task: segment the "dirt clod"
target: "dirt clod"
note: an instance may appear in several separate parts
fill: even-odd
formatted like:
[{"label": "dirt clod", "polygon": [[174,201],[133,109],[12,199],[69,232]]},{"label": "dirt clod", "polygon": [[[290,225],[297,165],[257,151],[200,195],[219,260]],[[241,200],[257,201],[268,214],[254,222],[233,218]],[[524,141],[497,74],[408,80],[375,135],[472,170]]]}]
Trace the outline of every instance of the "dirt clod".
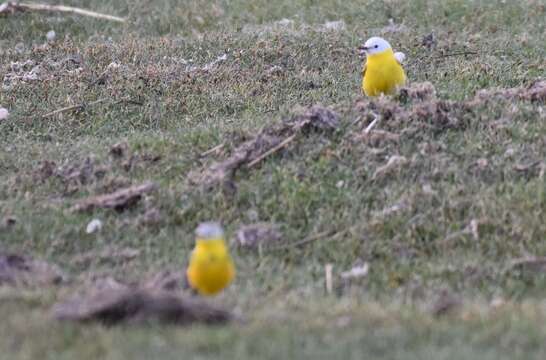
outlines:
[{"label": "dirt clod", "polygon": [[240,247],[255,249],[261,246],[267,246],[276,244],[282,240],[282,235],[277,226],[267,223],[255,223],[257,224],[244,225],[237,231],[236,238],[236,242]]},{"label": "dirt clod", "polygon": [[519,99],[521,100],[542,102],[546,101],[546,80],[537,80],[526,86],[503,89],[487,89],[479,91],[475,94],[474,102],[485,101],[497,98],[512,99]]},{"label": "dirt clod", "polygon": [[115,144],[110,148],[110,153],[113,158],[120,158],[124,157],[127,152],[128,148],[128,144],[124,142],[120,142]]},{"label": "dirt clod", "polygon": [[296,131],[323,130],[334,130],[338,128],[339,124],[339,115],[330,109],[319,105],[315,105],[305,110],[305,111],[302,115],[296,116],[287,123]]},{"label": "dirt clod", "polygon": [[461,307],[462,303],[460,298],[454,294],[446,290],[441,291],[436,300],[432,306],[431,310],[431,314],[436,317],[446,316],[452,313],[457,309]]},{"label": "dirt clod", "polygon": [[416,100],[421,101],[428,100],[436,98],[436,91],[432,83],[428,82],[421,83],[415,83],[410,86],[405,86],[399,89],[397,96],[398,101],[407,102],[407,100]]},{"label": "dirt clod", "polygon": [[123,211],[137,203],[141,199],[144,194],[154,191],[157,187],[153,182],[147,182],[142,184],[133,186],[119,190],[113,193],[90,197],[79,202],[71,208],[71,211],[76,212],[81,212],[90,211],[97,208],[106,208],[113,209],[117,211]]},{"label": "dirt clod", "polygon": [[227,159],[214,163],[199,174],[195,175],[192,180],[196,183],[205,185],[208,188],[218,184],[222,184],[226,181],[232,178],[237,170],[246,163],[248,163],[259,156],[264,152],[280,143],[281,139],[277,136],[273,136],[262,133],[255,138],[247,141],[238,146]]},{"label": "dirt clod", "polygon": [[339,116],[333,111],[320,105],[316,105],[306,109],[302,114],[294,116],[288,120],[281,126],[275,126],[265,129],[252,139],[244,142],[235,148],[230,156],[226,159],[222,161],[216,162],[199,172],[192,172],[189,177],[190,181],[195,184],[203,185],[209,189],[217,185],[223,185],[224,189],[236,189],[236,185],[230,182],[238,169],[245,165],[252,167],[268,156],[269,156],[284,148],[295,139],[296,135],[314,130],[325,131],[331,131],[337,129],[339,125]]},{"label": "dirt clod", "polygon": [[47,286],[60,284],[66,280],[66,276],[57,266],[41,260],[36,260],[29,256],[10,253],[0,253],[0,285],[5,284],[13,286]]},{"label": "dirt clod", "polygon": [[232,316],[229,311],[212,306],[201,300],[190,298],[179,291],[183,290],[184,278],[182,271],[176,271],[164,270],[139,283],[127,283],[121,282],[109,276],[91,279],[83,288],[67,299],[56,304],[53,308],[53,315],[60,320],[83,322],[98,322],[110,325],[125,323],[133,324],[152,321],[180,325],[187,325],[198,322],[208,324],[220,324],[231,320]]},{"label": "dirt clod", "polygon": [[143,286],[148,289],[162,290],[169,291],[183,290],[186,280],[185,276],[183,271],[178,271],[164,270],[156,274],[155,274],[145,281]]},{"label": "dirt clod", "polygon": [[139,288],[130,288],[126,289],[108,289],[94,292],[90,294],[76,297],[57,304],[53,308],[53,315],[60,320],[83,322],[90,322],[95,321],[110,325],[121,323],[161,322],[179,325],[188,325],[193,323],[218,324],[227,322],[231,319],[231,315],[228,311],[214,307],[200,300],[187,298],[169,291],[162,291]]},{"label": "dirt clod", "polygon": [[138,221],[139,225],[147,226],[151,226],[160,224],[162,220],[162,218],[160,210],[156,208],[151,208],[147,210],[146,210],[144,214],[143,215],[139,217]]}]

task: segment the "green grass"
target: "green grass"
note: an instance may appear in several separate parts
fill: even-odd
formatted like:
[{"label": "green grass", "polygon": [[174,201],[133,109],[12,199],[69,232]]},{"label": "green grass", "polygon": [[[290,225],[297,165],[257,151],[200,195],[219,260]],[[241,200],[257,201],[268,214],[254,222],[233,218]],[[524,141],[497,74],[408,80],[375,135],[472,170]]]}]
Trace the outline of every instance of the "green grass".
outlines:
[{"label": "green grass", "polygon": [[[0,88],[0,105],[10,110],[10,119],[0,123],[0,217],[15,216],[17,224],[0,229],[0,250],[26,253],[55,262],[77,280],[102,273],[133,281],[164,268],[182,268],[193,245],[193,230],[199,222],[211,219],[223,222],[230,238],[242,224],[265,221],[279,224],[286,249],[279,251],[251,251],[232,248],[239,275],[234,283],[216,302],[244,314],[245,323],[220,327],[179,329],[160,325],[110,328],[57,323],[49,318],[50,305],[74,289],[16,290],[3,287],[0,299],[0,349],[11,359],[53,358],[202,358],[327,358],[444,359],[543,358],[545,274],[507,271],[510,260],[528,255],[546,256],[546,176],[540,176],[540,165],[523,172],[516,167],[546,160],[546,122],[543,102],[498,99],[481,103],[459,117],[463,126],[450,128],[421,127],[418,132],[407,131],[427,122],[382,121],[377,128],[400,134],[400,141],[354,141],[370,120],[366,109],[359,111],[361,62],[355,48],[370,35],[382,35],[407,55],[406,71],[412,82],[431,81],[441,99],[466,102],[480,89],[519,87],[545,77],[545,6],[539,1],[304,1],[70,1],[71,5],[129,17],[124,25],[78,17],[23,13],[0,19],[0,81],[12,71],[10,63],[31,60],[42,66],[42,80]],[[254,169],[242,169],[234,178],[238,191],[232,196],[218,188],[208,192],[190,182],[190,174],[224,157],[242,141],[316,103],[335,108],[342,124],[334,133],[312,133],[298,138],[284,151],[270,157]],[[105,210],[80,215],[67,211],[78,199],[149,179],[160,188],[133,209],[122,213]],[[103,177],[91,176],[84,184],[39,175],[45,159],[65,168],[79,165],[87,158],[107,171]],[[328,294],[324,290],[324,266],[331,262],[336,276],[360,260],[370,263],[369,277]],[[75,260],[83,254],[113,247],[140,249],[139,257],[128,262],[95,260],[82,265]],[[462,298],[462,312],[437,320],[428,310],[444,289]],[[129,171],[109,154],[111,145],[125,140],[132,154],[160,156],[158,161],[137,160]],[[373,179],[373,173],[393,155],[406,156],[408,164],[385,178]],[[325,237],[297,248],[288,245],[323,231],[344,232],[335,238]],[[149,207],[160,210],[160,222],[146,226],[140,219]],[[42,118],[58,108],[101,100],[80,110]],[[92,218],[102,219],[105,227],[96,235],[85,235],[85,227]],[[224,54],[228,56],[209,71],[191,71],[190,66],[202,67]],[[438,45],[430,50],[421,45],[422,38],[433,31]],[[223,153],[202,158],[200,153],[225,142]],[[324,30],[325,22],[343,20],[346,26],[338,31]],[[44,48],[46,31],[56,30],[58,40]],[[487,304],[500,296],[508,303],[498,311]],[[464,231],[475,219],[478,224],[478,238]],[[383,210],[402,203],[401,210],[382,216]],[[111,62],[119,65],[98,82]],[[444,56],[463,51],[477,52],[467,56]],[[67,58],[82,59],[79,67]]]}]

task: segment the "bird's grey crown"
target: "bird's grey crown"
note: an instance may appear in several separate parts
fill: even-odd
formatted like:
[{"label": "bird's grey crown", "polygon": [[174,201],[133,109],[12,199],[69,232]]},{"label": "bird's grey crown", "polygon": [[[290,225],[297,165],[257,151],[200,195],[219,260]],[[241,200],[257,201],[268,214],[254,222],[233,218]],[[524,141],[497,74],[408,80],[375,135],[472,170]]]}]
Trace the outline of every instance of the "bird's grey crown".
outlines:
[{"label": "bird's grey crown", "polygon": [[196,237],[203,239],[208,239],[219,238],[223,237],[224,233],[223,229],[219,223],[215,222],[205,222],[198,225],[196,232]]}]

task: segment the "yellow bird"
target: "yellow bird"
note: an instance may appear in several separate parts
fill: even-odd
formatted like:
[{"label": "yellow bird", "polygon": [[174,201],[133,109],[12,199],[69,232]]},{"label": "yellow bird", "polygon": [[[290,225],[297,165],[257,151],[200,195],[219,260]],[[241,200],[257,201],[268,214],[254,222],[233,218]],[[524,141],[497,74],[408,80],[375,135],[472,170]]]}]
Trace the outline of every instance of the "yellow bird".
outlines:
[{"label": "yellow bird", "polygon": [[406,80],[406,76],[404,70],[401,65],[405,57],[404,53],[398,52],[394,53],[389,43],[385,40],[379,37],[372,37],[366,41],[364,45],[359,48],[362,54],[366,54],[366,62],[363,69],[362,89],[367,96],[377,96],[381,94],[391,94],[395,91],[397,87],[404,85]]},{"label": "yellow bird", "polygon": [[194,289],[201,295],[210,296],[218,293],[231,283],[235,276],[235,268],[224,238],[224,233],[222,228],[218,223],[201,223],[196,230],[196,243],[191,255],[189,265],[186,273],[190,286]]}]

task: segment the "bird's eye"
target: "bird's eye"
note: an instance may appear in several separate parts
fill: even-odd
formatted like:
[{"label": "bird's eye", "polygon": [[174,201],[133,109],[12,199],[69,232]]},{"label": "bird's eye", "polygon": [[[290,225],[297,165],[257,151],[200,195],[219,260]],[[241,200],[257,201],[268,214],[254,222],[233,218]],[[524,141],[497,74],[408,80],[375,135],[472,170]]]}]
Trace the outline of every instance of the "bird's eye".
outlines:
[{"label": "bird's eye", "polygon": [[376,48],[378,48],[378,45],[373,46]]}]

